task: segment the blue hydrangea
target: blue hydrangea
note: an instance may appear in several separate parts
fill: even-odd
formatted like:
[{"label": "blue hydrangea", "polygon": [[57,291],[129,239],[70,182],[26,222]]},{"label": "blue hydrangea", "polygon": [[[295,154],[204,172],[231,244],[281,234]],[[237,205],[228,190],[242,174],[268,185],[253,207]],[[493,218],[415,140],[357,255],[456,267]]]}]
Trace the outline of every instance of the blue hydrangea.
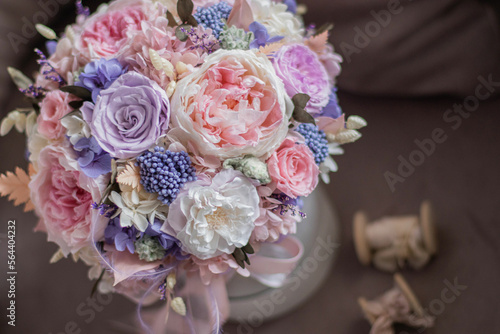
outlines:
[{"label": "blue hydrangea", "polygon": [[329,103],[325,106],[320,115],[320,116],[329,117],[335,119],[341,116],[342,114],[342,110],[338,103],[337,90],[336,88],[333,88],[330,97]]},{"label": "blue hydrangea", "polygon": [[163,147],[156,147],[153,152],[150,151],[146,152],[137,158],[137,162],[140,168],[141,183],[147,192],[158,194],[158,199],[169,206],[175,199],[185,183],[196,180],[195,170],[187,153],[183,151],[177,152],[166,151]]},{"label": "blue hydrangea", "polygon": [[206,8],[199,7],[194,15],[193,15],[197,21],[199,25],[205,28],[211,28],[214,35],[218,40],[219,35],[222,31],[225,23],[229,17],[232,7],[226,2],[223,1]]},{"label": "blue hydrangea", "polygon": [[312,152],[315,159],[316,164],[320,164],[327,158],[328,154],[328,142],[325,135],[324,131],[320,130],[316,125],[308,123],[303,123],[298,126],[297,130],[305,139],[306,143]]}]

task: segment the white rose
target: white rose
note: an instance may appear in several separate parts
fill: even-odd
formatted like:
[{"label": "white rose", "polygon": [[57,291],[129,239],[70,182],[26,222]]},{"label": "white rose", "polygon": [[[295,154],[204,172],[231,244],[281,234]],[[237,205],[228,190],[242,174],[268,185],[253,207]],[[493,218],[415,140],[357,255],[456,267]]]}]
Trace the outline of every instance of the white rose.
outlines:
[{"label": "white rose", "polygon": [[182,244],[183,250],[201,259],[208,259],[224,254],[232,254],[236,248],[240,248],[247,245],[252,232],[255,226],[254,222],[259,216],[259,196],[255,187],[241,172],[233,170],[223,170],[212,179],[204,175],[200,175],[197,181],[187,185],[188,189],[183,190],[172,204],[166,222],[162,228],[163,231],[176,237]]}]

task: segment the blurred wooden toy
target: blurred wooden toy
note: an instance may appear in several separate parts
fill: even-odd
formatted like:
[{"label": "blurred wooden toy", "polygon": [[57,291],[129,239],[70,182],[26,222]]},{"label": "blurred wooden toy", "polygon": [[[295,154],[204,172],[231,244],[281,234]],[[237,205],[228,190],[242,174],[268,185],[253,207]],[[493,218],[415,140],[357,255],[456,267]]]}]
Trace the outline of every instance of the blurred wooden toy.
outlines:
[{"label": "blurred wooden toy", "polygon": [[365,213],[360,211],[355,214],[353,222],[353,229],[354,241],[357,255],[360,262],[365,265],[372,263],[377,268],[384,271],[395,272],[400,268],[404,268],[406,264],[415,269],[420,269],[428,263],[430,259],[437,251],[437,242],[434,218],[431,205],[429,201],[425,201],[421,204],[420,213],[420,217],[413,215],[406,216],[384,217],[370,223]]},{"label": "blurred wooden toy", "polygon": [[369,301],[362,297],[357,300],[365,316],[372,326],[369,334],[394,334],[393,324],[398,323],[417,328],[426,328],[433,327],[435,318],[427,314],[423,308],[412,290],[404,279],[400,274],[394,274],[395,287],[373,300]]}]

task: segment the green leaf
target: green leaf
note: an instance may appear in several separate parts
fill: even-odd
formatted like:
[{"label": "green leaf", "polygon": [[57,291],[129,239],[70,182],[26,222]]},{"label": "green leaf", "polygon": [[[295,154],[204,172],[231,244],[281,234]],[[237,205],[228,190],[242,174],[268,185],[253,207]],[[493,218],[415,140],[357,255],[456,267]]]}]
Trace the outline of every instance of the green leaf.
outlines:
[{"label": "green leaf", "polygon": [[248,244],[242,248],[243,251],[248,254],[254,254],[255,252],[253,248],[250,244],[250,243]]},{"label": "green leaf", "polygon": [[74,109],[77,110],[81,108],[83,106],[84,102],[85,101],[71,101],[70,103],[69,101],[69,106]]},{"label": "green leaf", "polygon": [[178,26],[178,25],[175,18],[174,18],[173,14],[169,11],[167,11],[167,12],[168,26],[173,28],[177,26]]},{"label": "green leaf", "polygon": [[83,87],[75,86],[65,86],[59,89],[61,90],[61,91],[69,93],[74,95],[80,98],[85,101],[92,101],[92,96],[91,91]]},{"label": "green leaf", "polygon": [[183,23],[187,22],[192,14],[194,9],[194,5],[192,1],[193,0],[178,0],[177,4],[177,8],[178,14],[181,19]]}]

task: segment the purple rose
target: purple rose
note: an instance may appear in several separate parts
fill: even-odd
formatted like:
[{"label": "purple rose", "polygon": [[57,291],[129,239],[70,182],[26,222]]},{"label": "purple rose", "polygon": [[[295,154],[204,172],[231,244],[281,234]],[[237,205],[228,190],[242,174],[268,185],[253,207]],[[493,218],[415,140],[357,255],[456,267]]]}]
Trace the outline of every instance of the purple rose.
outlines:
[{"label": "purple rose", "polygon": [[306,46],[301,44],[284,45],[276,54],[273,63],[277,74],[283,81],[288,95],[292,97],[296,94],[301,93],[309,95],[311,99],[307,105],[306,110],[313,115],[320,113],[330,100],[331,88],[329,81],[328,73],[316,54]]},{"label": "purple rose", "polygon": [[147,150],[155,144],[158,138],[166,132],[169,123],[170,109],[169,101],[166,92],[155,82],[141,74],[134,72],[128,72],[117,79],[109,88],[102,91],[95,105],[87,101],[81,109],[85,121],[89,124],[92,134],[100,146],[113,157],[124,159],[132,158]]}]

